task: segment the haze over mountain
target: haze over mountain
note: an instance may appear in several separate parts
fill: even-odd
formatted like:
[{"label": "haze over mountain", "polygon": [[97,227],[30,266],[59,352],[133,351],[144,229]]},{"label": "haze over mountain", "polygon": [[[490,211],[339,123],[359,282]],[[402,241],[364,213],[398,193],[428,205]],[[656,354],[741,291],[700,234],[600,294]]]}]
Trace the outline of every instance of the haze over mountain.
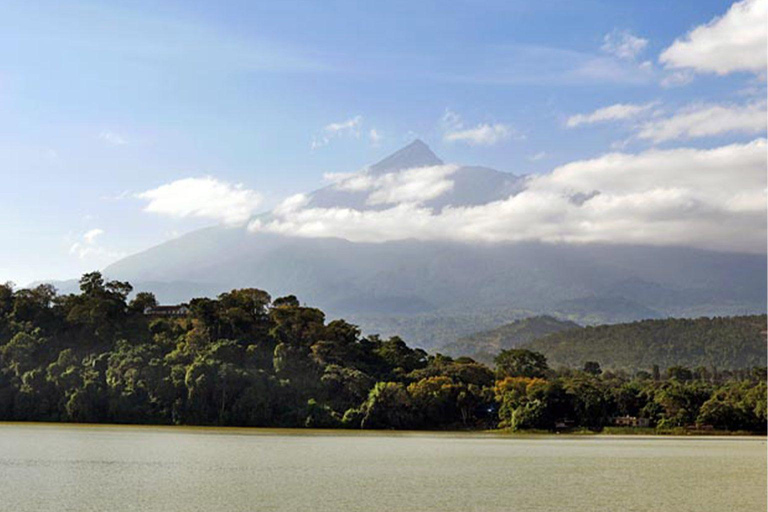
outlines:
[{"label": "haze over mountain", "polygon": [[[545,243],[538,241],[479,243],[445,240],[352,241],[331,237],[299,237],[258,230],[276,214],[271,211],[250,222],[250,228],[218,226],[195,231],[119,261],[103,270],[107,277],[130,281],[137,289],[154,291],[162,302],[181,302],[200,295],[213,295],[233,288],[256,287],[269,291],[274,297],[289,293],[334,315],[359,322],[364,330],[408,336],[408,340],[423,346],[446,343],[464,335],[532,314],[550,314],[584,323],[615,322],[672,316],[732,315],[766,311],[766,272],[764,255],[720,252],[695,248],[642,245]],[[422,204],[436,211],[493,203],[527,190],[528,178],[477,166],[446,166],[424,143],[418,140],[360,173],[332,177],[334,184],[303,197],[303,208],[337,209],[341,211],[374,211],[387,205],[387,198],[375,202],[367,184],[374,180],[396,186],[401,176],[428,176],[427,185],[438,188]],[[444,326],[461,317],[463,327],[454,331]],[[72,284],[59,284],[65,292]],[[353,180],[367,180],[360,187]]]}]

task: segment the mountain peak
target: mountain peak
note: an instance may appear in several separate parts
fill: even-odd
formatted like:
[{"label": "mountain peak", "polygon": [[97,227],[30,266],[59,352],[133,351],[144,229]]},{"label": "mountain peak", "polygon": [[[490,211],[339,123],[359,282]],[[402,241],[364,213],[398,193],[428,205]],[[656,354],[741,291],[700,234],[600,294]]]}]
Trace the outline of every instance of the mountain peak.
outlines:
[{"label": "mountain peak", "polygon": [[381,174],[398,171],[409,168],[442,165],[443,161],[434,154],[427,144],[419,139],[415,139],[414,141],[370,167],[369,170],[372,174]]}]

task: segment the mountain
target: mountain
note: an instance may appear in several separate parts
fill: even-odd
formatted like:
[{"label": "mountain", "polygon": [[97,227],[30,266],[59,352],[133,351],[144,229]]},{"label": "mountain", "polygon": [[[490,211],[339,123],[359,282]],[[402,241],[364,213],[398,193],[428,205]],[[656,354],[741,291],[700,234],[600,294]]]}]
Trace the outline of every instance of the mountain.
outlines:
[{"label": "mountain", "polygon": [[[525,186],[525,177],[480,166],[461,166],[450,175],[454,186],[445,193],[423,204],[438,211],[447,206],[470,206],[484,204],[491,201],[504,199],[523,190]],[[385,174],[394,173],[413,168],[439,166],[444,164],[422,140],[417,140],[366,169],[367,173],[373,176],[380,176]],[[341,207],[360,209],[376,209],[377,207],[366,204],[369,192],[339,189],[333,184],[310,194],[309,206],[318,208]]]},{"label": "mountain", "polygon": [[[766,271],[764,255],[726,253],[687,248],[590,244],[504,243],[490,244],[411,240],[359,244],[338,238],[298,238],[266,233],[253,233],[245,229],[219,226],[198,230],[123,259],[103,270],[108,277],[130,281],[136,288],[154,291],[162,302],[180,302],[195,297],[250,286],[265,289],[275,296],[295,293],[303,302],[320,307],[331,315],[359,323],[365,332],[380,332],[384,335],[401,334],[414,344],[427,348],[440,346],[477,331],[490,329],[527,316],[547,314],[585,324],[609,323],[670,316],[734,315],[766,312]],[[481,204],[524,191],[527,178],[483,167],[463,166],[451,173],[452,189],[424,204],[433,208]],[[442,165],[442,161],[420,140],[367,168],[366,173],[382,175],[416,167]],[[310,205],[367,208],[365,192],[338,189],[333,185],[310,194]]]},{"label": "mountain", "polygon": [[677,364],[691,368],[699,366],[721,370],[747,368],[766,365],[766,315],[685,319],[646,320],[638,322],[573,329],[552,334],[529,343],[524,347],[545,354],[551,367],[563,366],[580,367],[587,361],[598,361],[603,368],[638,370],[650,370],[655,364],[664,369]]},{"label": "mountain", "polygon": [[514,321],[491,330],[476,333],[459,339],[442,347],[442,351],[451,356],[469,356],[479,361],[489,364],[493,364],[493,358],[502,350],[519,347],[524,344],[553,333],[571,329],[579,329],[581,326],[573,322],[559,319],[546,315],[542,315]]}]

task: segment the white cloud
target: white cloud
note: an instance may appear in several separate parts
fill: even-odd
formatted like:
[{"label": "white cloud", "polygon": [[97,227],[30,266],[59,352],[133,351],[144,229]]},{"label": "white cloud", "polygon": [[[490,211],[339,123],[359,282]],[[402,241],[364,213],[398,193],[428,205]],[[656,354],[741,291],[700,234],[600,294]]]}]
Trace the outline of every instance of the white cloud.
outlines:
[{"label": "white cloud", "polygon": [[519,140],[525,139],[524,135],[519,133],[508,124],[498,123],[483,123],[471,128],[466,128],[460,116],[447,108],[444,114],[440,121],[440,125],[443,131],[443,140],[447,142],[462,142],[474,146],[490,146],[508,138],[513,137]]},{"label": "white cloud", "polygon": [[626,138],[614,141],[610,145],[610,149],[615,151],[619,151],[623,150],[632,142],[633,138],[631,136]]},{"label": "white cloud", "polygon": [[107,130],[103,130],[105,131],[100,132],[98,138],[107,143],[115,146],[126,145],[128,142],[124,137],[117,133]]},{"label": "white cloud", "polygon": [[311,148],[314,149],[327,145],[335,138],[343,136],[351,136],[356,138],[360,138],[360,130],[363,120],[362,116],[358,115],[344,121],[331,123],[325,126],[319,135],[314,136],[311,142]]},{"label": "white cloud", "polygon": [[376,129],[373,128],[369,130],[369,139],[372,145],[377,147],[380,143],[383,137]]},{"label": "white cloud", "polygon": [[101,246],[97,242],[97,238],[104,234],[104,230],[98,228],[94,228],[84,233],[79,240],[70,245],[69,253],[80,259],[95,259],[105,261],[114,260],[125,256],[125,253],[118,251],[114,251]]},{"label": "white cloud", "polygon": [[759,134],[765,132],[768,121],[765,101],[743,105],[700,105],[686,108],[667,118],[650,120],[642,125],[638,134],[638,138],[651,140],[656,143],[676,139],[688,139],[730,133]]},{"label": "white cloud", "polygon": [[459,130],[463,128],[463,122],[460,115],[450,109],[446,109],[440,121],[440,125],[444,132],[448,132],[455,131]]},{"label": "white cloud", "polygon": [[325,178],[334,182],[334,186],[339,190],[352,191],[368,191],[367,204],[372,205],[408,203],[419,204],[440,196],[453,188],[453,182],[449,177],[458,170],[458,166],[452,165],[441,165],[412,168],[397,172],[380,175],[373,175],[366,170],[356,173],[325,174]]},{"label": "white cloud", "polygon": [[230,184],[211,177],[181,179],[138,194],[136,197],[149,201],[143,210],[179,218],[193,217],[210,219],[222,222],[226,224],[240,224],[248,220],[255,212],[261,203],[261,195],[254,191],[246,188],[241,184]]},{"label": "white cloud", "polygon": [[621,59],[628,60],[634,60],[646,47],[649,40],[638,37],[625,30],[624,31],[614,30],[604,36],[604,42],[601,48],[604,52],[611,54]]},{"label": "white cloud", "polygon": [[597,56],[584,62],[570,73],[569,77],[576,80],[576,83],[596,83],[601,84],[616,83],[648,84],[653,78],[655,73],[651,61],[638,62],[634,60],[620,59],[610,56]]},{"label": "white cloud", "polygon": [[688,68],[698,72],[724,75],[732,72],[745,71],[765,75],[768,58],[768,28],[766,22],[768,18],[768,0],[745,0],[733,4],[723,16],[715,18],[705,25],[698,26],[661,53],[659,60],[666,67],[671,69]]},{"label": "white cloud", "polygon": [[83,239],[84,239],[86,243],[91,244],[95,242],[96,238],[103,234],[104,234],[104,230],[97,228],[88,231],[83,235]]},{"label": "white cloud", "polygon": [[535,154],[529,156],[528,159],[530,161],[539,161],[544,159],[548,156],[547,152],[543,151],[542,151]]},{"label": "white cloud", "polygon": [[598,109],[593,112],[586,114],[579,114],[569,117],[565,125],[570,128],[576,127],[585,124],[591,124],[599,122],[622,120],[635,117],[646,112],[656,105],[655,101],[647,104],[616,104]]},{"label": "white cloud", "polygon": [[128,190],[124,190],[117,194],[106,194],[101,196],[100,199],[104,201],[121,201],[128,198],[132,197],[132,193]]},{"label": "white cloud", "polygon": [[453,188],[453,181],[447,178],[459,168],[452,165],[437,166],[414,168],[395,173],[385,174],[376,180],[375,188],[370,195],[367,202],[372,205],[387,204],[413,203],[417,204],[438,197]]},{"label": "white cloud", "polygon": [[444,134],[444,140],[451,142],[465,142],[470,145],[479,145],[490,146],[510,137],[514,131],[507,125],[499,123],[491,124],[482,123],[473,128],[450,132]]},{"label": "white cloud", "polygon": [[325,126],[324,131],[329,133],[334,134],[342,132],[352,132],[356,133],[362,121],[362,117],[358,115],[352,118],[342,122],[335,123],[331,123]]},{"label": "white cloud", "polygon": [[274,214],[279,215],[285,215],[304,207],[309,201],[309,197],[305,194],[295,194],[290,196],[281,202],[273,211]]},{"label": "white cloud", "polygon": [[535,240],[547,242],[585,243],[591,242],[689,246],[722,250],[764,252],[766,240],[766,140],[759,139],[747,144],[735,144],[707,150],[688,148],[665,150],[651,149],[638,154],[613,153],[560,166],[550,173],[529,178],[527,190],[506,199],[477,206],[447,207],[437,212],[417,202],[399,202],[386,209],[310,208],[303,206],[275,214],[271,220],[251,226],[252,230],[310,237],[340,237],[355,241],[377,242],[410,238],[494,242]]},{"label": "white cloud", "polygon": [[363,191],[371,189],[375,178],[364,169],[364,170],[358,172],[340,173],[325,173],[322,177],[327,181],[332,182],[337,189],[347,191]]},{"label": "white cloud", "polygon": [[677,87],[685,85],[689,83],[693,80],[693,73],[688,70],[680,70],[676,71],[670,72],[663,76],[661,80],[660,85],[665,88]]}]

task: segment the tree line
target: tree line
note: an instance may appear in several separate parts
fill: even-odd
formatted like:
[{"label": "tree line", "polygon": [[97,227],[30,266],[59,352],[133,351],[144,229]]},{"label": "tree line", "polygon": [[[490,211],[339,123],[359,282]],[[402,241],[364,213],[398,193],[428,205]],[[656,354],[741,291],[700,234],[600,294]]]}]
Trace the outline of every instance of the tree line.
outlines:
[{"label": "tree line", "polygon": [[526,348],[546,354],[551,364],[573,366],[587,360],[598,360],[606,367],[632,369],[650,368],[655,363],[664,368],[679,365],[716,367],[722,369],[741,368],[766,365],[766,314],[724,317],[678,318],[652,319],[620,324],[593,326],[564,330],[543,336],[527,344]]},{"label": "tree line", "polygon": [[190,301],[187,316],[158,318],[144,314],[158,303],[152,293],[133,293],[130,283],[106,280],[96,271],[82,276],[79,294],[58,295],[49,284],[26,290],[0,284],[0,420],[282,427],[417,429],[481,429],[496,428],[553,430],[562,427],[600,430],[621,416],[647,418],[651,425],[661,429],[703,424],[726,430],[764,431],[766,426],[766,368],[719,371],[713,368],[655,367],[635,373],[602,371],[597,361],[586,362],[582,367],[551,369],[543,355],[525,348],[501,351],[492,368],[466,357],[453,358],[408,347],[399,337],[362,336],[359,328],[342,320],[327,321],[322,310],[301,305],[294,295],[272,299],[266,291],[249,288],[221,294],[216,299],[200,298]]}]

